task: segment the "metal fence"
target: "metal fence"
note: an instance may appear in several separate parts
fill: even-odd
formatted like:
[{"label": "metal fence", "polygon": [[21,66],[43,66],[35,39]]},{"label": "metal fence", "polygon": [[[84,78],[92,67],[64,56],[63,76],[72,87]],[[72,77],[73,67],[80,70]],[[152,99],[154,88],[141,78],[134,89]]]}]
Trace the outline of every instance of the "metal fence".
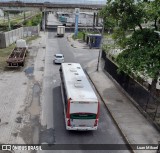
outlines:
[{"label": "metal fence", "polygon": [[119,73],[117,72],[118,66],[113,63],[108,57],[107,59],[105,52],[102,52],[102,57],[105,61],[105,66],[104,68],[116,81],[130,96],[151,118],[159,127],[160,129],[160,100],[159,100],[150,94],[150,92],[145,89],[142,85],[137,82],[132,78],[128,75],[123,72]]}]

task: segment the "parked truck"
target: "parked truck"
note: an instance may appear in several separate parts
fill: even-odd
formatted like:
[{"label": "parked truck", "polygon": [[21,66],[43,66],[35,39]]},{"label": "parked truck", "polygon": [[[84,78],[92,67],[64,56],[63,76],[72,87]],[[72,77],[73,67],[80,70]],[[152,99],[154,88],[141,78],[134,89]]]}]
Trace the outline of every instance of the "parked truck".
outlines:
[{"label": "parked truck", "polygon": [[65,26],[57,26],[57,36],[58,36],[61,37],[59,36],[63,37],[65,33]]},{"label": "parked truck", "polygon": [[8,67],[17,67],[22,66],[22,67],[24,66],[25,58],[28,48],[27,44],[26,46],[26,41],[22,39],[18,40],[16,42],[16,47],[14,48],[9,56],[6,61],[8,65]]}]

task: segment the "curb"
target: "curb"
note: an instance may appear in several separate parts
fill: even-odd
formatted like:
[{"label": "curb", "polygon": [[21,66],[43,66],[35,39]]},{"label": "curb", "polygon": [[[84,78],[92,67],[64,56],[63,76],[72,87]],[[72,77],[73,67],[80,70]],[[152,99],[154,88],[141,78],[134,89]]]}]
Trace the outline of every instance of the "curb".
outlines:
[{"label": "curb", "polygon": [[74,46],[74,42],[73,44],[71,40],[69,37],[68,35],[67,38],[68,42],[72,43],[69,45],[74,48],[78,48]]},{"label": "curb", "polygon": [[128,150],[132,153],[136,153],[135,152],[132,147],[127,137],[123,132],[121,128],[120,128],[118,123],[114,117],[112,113],[109,109],[104,100],[103,99],[103,98],[95,85],[88,73],[86,69],[85,70],[86,73],[93,85],[100,97],[100,98],[106,107],[109,113],[117,127],[123,138],[126,143],[129,144],[130,148],[132,148],[132,150]]},{"label": "curb", "polygon": [[67,35],[67,39],[70,43],[71,41]]}]

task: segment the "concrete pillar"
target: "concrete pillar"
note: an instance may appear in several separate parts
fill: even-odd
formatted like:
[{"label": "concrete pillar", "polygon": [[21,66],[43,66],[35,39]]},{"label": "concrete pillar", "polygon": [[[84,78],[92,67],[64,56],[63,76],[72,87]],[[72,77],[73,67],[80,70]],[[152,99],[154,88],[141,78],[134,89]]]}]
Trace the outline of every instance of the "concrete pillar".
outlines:
[{"label": "concrete pillar", "polygon": [[98,26],[99,19],[98,12],[96,15],[96,26]]},{"label": "concrete pillar", "polygon": [[75,8],[75,29],[74,36],[77,37],[78,31],[78,25],[79,15],[80,9],[79,8]]},{"label": "concrete pillar", "polygon": [[95,23],[96,13],[94,11],[93,18],[93,29],[95,27]]},{"label": "concrete pillar", "polygon": [[76,14],[75,17],[75,31],[74,36],[77,37],[78,31],[78,23],[79,15]]},{"label": "concrete pillar", "polygon": [[43,11],[42,14],[42,19],[41,28],[44,32],[45,30],[45,21],[46,23],[45,19],[46,21],[45,17],[46,19],[45,15],[45,11]]},{"label": "concrete pillar", "polygon": [[48,12],[45,11],[45,24],[46,26],[48,21],[47,20],[48,16]]}]

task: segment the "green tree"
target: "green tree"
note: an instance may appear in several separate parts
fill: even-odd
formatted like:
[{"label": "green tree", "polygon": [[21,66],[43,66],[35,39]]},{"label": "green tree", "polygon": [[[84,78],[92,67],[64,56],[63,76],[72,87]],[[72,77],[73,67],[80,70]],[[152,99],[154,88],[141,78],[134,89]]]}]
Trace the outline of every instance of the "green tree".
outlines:
[{"label": "green tree", "polygon": [[[127,30],[135,30],[137,26],[142,30],[143,29],[141,23],[143,22],[143,18],[147,15],[144,14],[146,13],[141,6],[141,3],[143,2],[135,3],[134,0],[108,0],[107,3],[107,5],[102,9],[100,13],[104,20],[105,25],[105,29],[109,27],[115,28],[114,29],[114,38],[118,44],[122,47],[126,46],[125,45],[126,40]],[[111,24],[106,24],[108,23],[113,23]]]},{"label": "green tree", "polygon": [[154,22],[154,26],[155,30],[158,30],[158,25],[157,27],[159,16],[160,18],[160,1],[158,0],[153,0],[155,1],[151,1],[144,3],[143,7],[145,8],[146,14],[146,16],[147,14],[146,19],[151,22],[153,21]]},{"label": "green tree", "polygon": [[129,74],[133,73],[136,75],[140,75],[140,74],[144,76],[150,77],[153,79],[151,89],[151,93],[155,95],[156,93],[156,86],[157,80],[159,76],[160,68],[160,42],[159,35],[152,30],[150,29],[143,29],[142,31],[140,30],[136,30],[138,31],[134,32],[130,39],[129,39],[127,43],[128,45],[127,49],[124,50],[117,58],[117,62],[119,65],[119,70],[122,70],[128,73]]},{"label": "green tree", "polygon": [[107,5],[99,12],[99,16],[103,18],[103,22],[105,30],[106,30],[112,29],[113,31],[113,29],[116,25],[116,20],[113,18],[112,17],[109,11],[109,6]]},{"label": "green tree", "polygon": [[[109,17],[119,23],[115,25],[114,36],[115,42],[123,48],[123,52],[117,56],[117,62],[119,65],[119,70],[125,71],[126,73],[131,74],[129,73],[140,75],[144,75],[152,78],[151,93],[155,94],[156,92],[156,88],[157,78],[159,77],[160,67],[160,39],[158,34],[153,31],[155,30],[147,29],[143,29],[142,24],[145,20],[149,21],[154,20],[157,26],[157,22],[159,15],[159,10],[157,5],[155,5],[160,3],[160,1],[159,0],[155,0],[154,2],[141,1],[141,0],[134,2],[134,0],[109,0],[106,7],[104,8],[103,12],[107,11],[107,14],[109,14]],[[127,31],[133,29],[134,29],[130,37],[126,37],[127,35]],[[154,5],[154,10],[149,9],[147,8],[153,7]],[[155,28],[156,30],[156,25]]]},{"label": "green tree", "polygon": [[138,4],[140,3],[135,3],[134,0],[109,0],[107,3],[108,7],[109,7],[108,11],[110,12],[110,16],[115,19],[118,23],[118,26],[124,29],[124,30],[131,29],[135,29],[136,26],[140,26],[139,27],[142,31],[142,27],[141,24],[143,18],[145,14],[145,13]]}]

